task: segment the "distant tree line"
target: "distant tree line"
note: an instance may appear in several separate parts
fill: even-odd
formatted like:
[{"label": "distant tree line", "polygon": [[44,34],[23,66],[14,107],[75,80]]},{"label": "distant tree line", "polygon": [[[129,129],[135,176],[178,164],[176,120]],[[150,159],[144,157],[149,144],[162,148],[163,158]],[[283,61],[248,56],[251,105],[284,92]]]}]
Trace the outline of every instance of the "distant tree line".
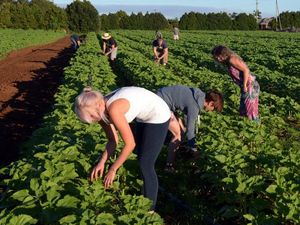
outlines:
[{"label": "distant tree line", "polygon": [[157,12],[153,13],[148,13],[144,14],[140,12],[136,14],[132,13],[131,15],[127,15],[126,12],[122,11],[118,11],[117,13],[104,14],[100,16],[101,25],[101,29],[105,30],[112,29],[129,29],[152,30],[156,30],[168,28],[170,26],[168,21],[162,14]]},{"label": "distant tree line", "polygon": [[180,29],[187,30],[254,30],[258,28],[257,21],[253,15],[248,15],[244,13],[228,15],[227,13],[211,13],[205,14],[192,12],[186,13],[181,17],[179,21],[173,20],[168,20],[160,13],[148,13],[144,14],[140,13],[136,14],[132,13],[129,17],[124,11],[120,11],[116,13],[104,14],[100,16],[101,24],[101,28],[105,30],[110,29],[150,29],[155,30],[169,28],[173,25],[177,25]]},{"label": "distant tree line", "polygon": [[[278,16],[280,16],[281,24],[283,29],[292,28],[300,28],[300,11],[296,11],[298,12],[283,12]],[[279,26],[278,21],[277,23],[276,19],[273,19],[271,22],[271,27],[274,29]]]},{"label": "distant tree line", "polygon": [[[160,30],[169,28],[173,25],[179,26],[180,29],[187,30],[254,30],[258,29],[257,21],[254,15],[242,13],[238,14],[236,13],[228,14],[224,12],[218,13],[200,13],[192,12],[186,13],[179,19],[171,20],[167,20],[164,15],[158,12],[150,13],[133,13],[129,15],[123,11],[119,11],[115,13],[105,14],[100,15],[95,7],[88,0],[75,0],[64,9],[57,6],[51,1],[47,0],[0,0],[0,28],[45,29],[68,29],[75,32],[83,32],[116,29],[125,29]],[[280,17],[283,28],[300,27],[300,12],[282,12]],[[272,27],[277,27],[275,20],[271,22]]]},{"label": "distant tree line", "polygon": [[47,0],[0,0],[0,28],[43,29],[50,29],[54,30],[61,29],[69,29],[72,31],[79,32],[98,31],[100,28],[100,20],[99,15],[95,7],[87,0],[80,1],[78,0],[74,1],[64,9],[57,6],[51,1]]},{"label": "distant tree line", "polygon": [[28,28],[37,29],[51,29],[53,30],[67,27],[67,16],[65,10],[57,6],[53,3],[49,1],[45,0],[34,0],[30,1],[24,0],[20,0],[16,1],[12,0],[0,0],[0,28],[15,28],[30,29]]}]

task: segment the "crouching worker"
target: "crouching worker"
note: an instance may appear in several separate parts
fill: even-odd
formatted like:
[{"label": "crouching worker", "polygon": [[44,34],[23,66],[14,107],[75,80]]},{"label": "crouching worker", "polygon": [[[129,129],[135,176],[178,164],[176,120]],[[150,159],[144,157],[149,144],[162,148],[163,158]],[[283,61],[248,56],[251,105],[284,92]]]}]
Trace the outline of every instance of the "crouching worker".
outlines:
[{"label": "crouching worker", "polygon": [[[124,147],[116,160],[110,167],[103,179],[105,189],[112,185],[116,172],[123,164],[134,149],[136,147],[141,172],[144,183],[143,188],[143,192],[144,196],[152,200],[153,204],[151,210],[155,208],[158,190],[158,180],[155,168],[155,163],[163,145],[168,129],[170,116],[171,112],[167,104],[157,95],[143,88],[135,87],[124,87],[104,96],[98,91],[86,87],[81,94],[76,98],[75,105],[75,111],[77,115],[82,122],[91,123],[96,122],[100,124],[107,136],[108,142],[100,160],[93,169],[90,177],[92,181],[102,178],[104,171],[106,161],[113,155],[118,143],[118,131],[124,143]],[[137,135],[135,140],[129,123],[136,118],[136,131]]]},{"label": "crouching worker", "polygon": [[75,34],[71,35],[71,38],[70,36],[72,44],[72,48],[73,50],[77,50],[79,47],[81,43],[80,38],[78,35]]},{"label": "crouching worker", "polygon": [[117,43],[113,37],[108,33],[104,33],[104,35],[102,37],[102,50],[103,54],[109,57],[110,61],[114,61],[117,57]]},{"label": "crouching worker", "polygon": [[155,62],[159,64],[162,60],[163,65],[167,65],[168,61],[168,47],[166,41],[161,37],[163,36],[156,36],[159,37],[155,40],[154,40],[152,44],[153,48],[154,58]]},{"label": "crouching worker", "polygon": [[[179,146],[183,138],[182,135],[186,132],[188,142],[188,146],[192,152],[193,156],[199,155],[199,151],[196,149],[195,142],[195,129],[196,123],[200,110],[204,109],[206,111],[216,111],[221,112],[223,108],[223,98],[220,92],[215,91],[211,91],[205,94],[200,89],[181,85],[176,86],[164,87],[158,90],[157,93],[167,104],[172,112],[171,118],[170,120],[169,129],[173,136],[171,141],[168,147],[168,154],[166,166],[165,170],[168,172],[173,172],[175,169],[174,165],[175,163],[175,153]],[[179,117],[175,116],[175,112],[178,110],[184,114],[184,126]]]}]

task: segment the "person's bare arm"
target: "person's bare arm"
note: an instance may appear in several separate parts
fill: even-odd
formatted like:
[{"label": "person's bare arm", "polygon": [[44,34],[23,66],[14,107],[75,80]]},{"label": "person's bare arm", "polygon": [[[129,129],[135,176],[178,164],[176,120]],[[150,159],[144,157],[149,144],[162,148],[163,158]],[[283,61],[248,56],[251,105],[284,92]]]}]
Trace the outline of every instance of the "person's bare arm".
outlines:
[{"label": "person's bare arm", "polygon": [[159,58],[159,59],[163,59],[164,58],[167,53],[168,55],[168,48],[165,48],[163,53]]},{"label": "person's bare arm", "polygon": [[243,88],[244,92],[248,92],[248,88],[247,85],[250,75],[250,71],[248,67],[245,62],[238,57],[231,57],[230,60],[230,64],[239,70],[243,72]]},{"label": "person's bare arm", "polygon": [[159,58],[158,57],[157,47],[153,47],[153,50],[155,59]]},{"label": "person's bare arm", "polygon": [[106,48],[106,44],[103,40],[102,49],[103,54],[105,54]]},{"label": "person's bare arm", "polygon": [[116,172],[123,164],[127,159],[130,154],[131,154],[135,147],[135,142],[133,134],[129,125],[126,119],[125,114],[129,109],[130,106],[128,100],[124,99],[120,99],[113,102],[108,109],[110,117],[114,125],[119,132],[123,141],[124,141],[124,146],[119,156],[112,166],[110,168],[104,180],[105,186],[106,188],[110,186],[112,183]]},{"label": "person's bare arm", "polygon": [[112,47],[110,51],[105,54],[108,55],[111,53],[113,53],[111,52],[115,49],[115,45],[112,45]]},{"label": "person's bare arm", "polygon": [[115,128],[114,125],[110,124],[107,124],[103,121],[101,121],[99,122],[104,131],[105,132],[108,139],[104,153],[103,153],[101,158],[97,164],[93,169],[91,173],[90,177],[92,181],[102,177],[104,172],[104,167],[106,162],[114,152],[117,146],[118,142],[118,136]]}]

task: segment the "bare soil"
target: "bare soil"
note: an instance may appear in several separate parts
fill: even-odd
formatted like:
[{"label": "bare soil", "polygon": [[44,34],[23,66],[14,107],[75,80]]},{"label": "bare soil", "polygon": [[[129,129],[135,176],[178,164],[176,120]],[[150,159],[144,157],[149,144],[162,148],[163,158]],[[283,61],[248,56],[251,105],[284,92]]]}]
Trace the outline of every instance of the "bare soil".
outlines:
[{"label": "bare soil", "polygon": [[45,45],[31,47],[11,52],[4,60],[0,61],[0,166],[4,166],[13,161],[17,160],[20,152],[20,147],[23,142],[30,137],[33,131],[37,129],[43,117],[50,109],[53,103],[53,97],[58,87],[63,76],[63,69],[68,65],[69,61],[73,54],[69,37],[65,37],[53,43]]}]

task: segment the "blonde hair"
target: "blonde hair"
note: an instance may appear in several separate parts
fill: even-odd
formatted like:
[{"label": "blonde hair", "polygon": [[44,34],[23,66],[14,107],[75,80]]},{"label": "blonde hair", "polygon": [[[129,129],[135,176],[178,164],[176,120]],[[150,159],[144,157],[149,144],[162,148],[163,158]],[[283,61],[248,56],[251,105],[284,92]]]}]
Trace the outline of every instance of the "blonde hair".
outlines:
[{"label": "blonde hair", "polygon": [[[86,107],[89,107],[95,105],[96,101],[100,101],[104,99],[104,97],[101,93],[101,92],[94,90],[92,90],[92,88],[88,86],[89,87],[85,87],[81,93],[76,97],[75,102],[75,108],[74,110],[77,116],[81,121],[89,123],[89,121],[86,121],[82,116],[83,109]],[[103,121],[108,124],[109,122],[109,120],[106,115],[105,112],[100,112],[100,116]]]}]

